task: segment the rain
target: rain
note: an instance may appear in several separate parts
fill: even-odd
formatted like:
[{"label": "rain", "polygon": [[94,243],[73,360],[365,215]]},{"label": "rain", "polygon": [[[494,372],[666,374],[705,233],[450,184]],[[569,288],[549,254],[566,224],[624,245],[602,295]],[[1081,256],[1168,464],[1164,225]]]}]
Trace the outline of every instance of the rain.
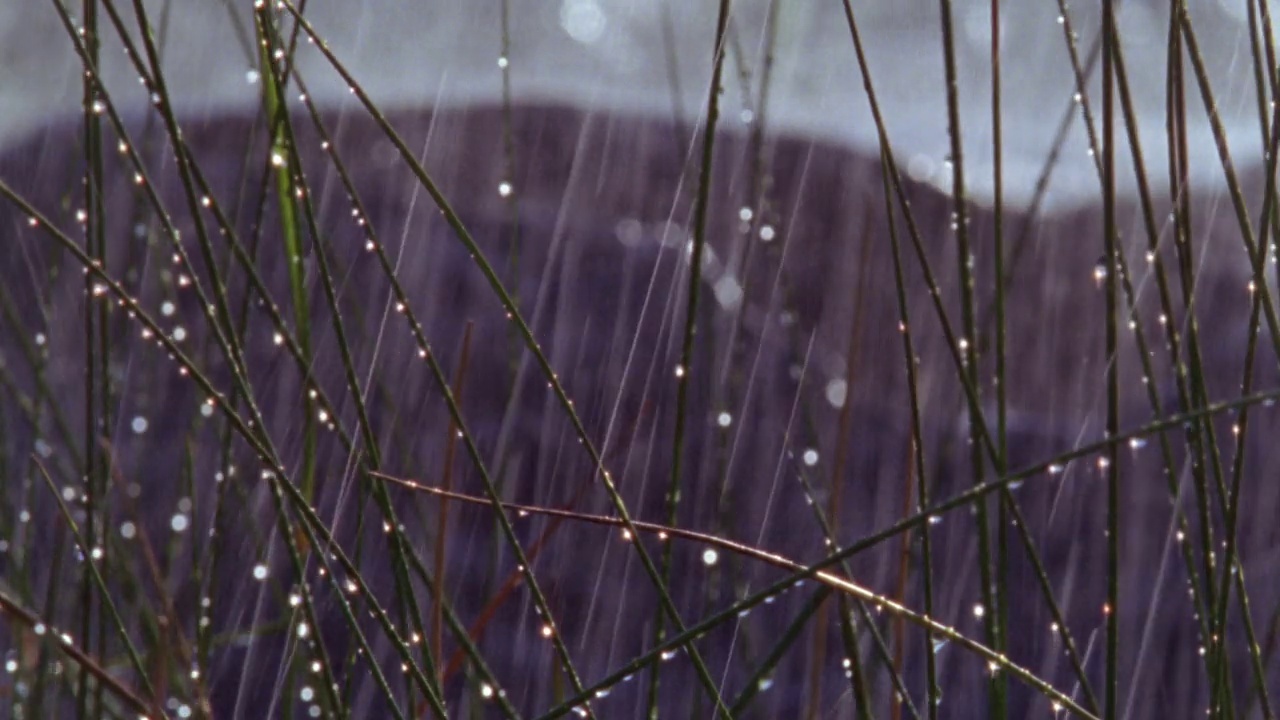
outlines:
[{"label": "rain", "polygon": [[609,717],[1275,717],[1280,616],[1275,435],[1280,381],[1277,254],[1275,4],[1260,0],[1001,3],[997,0],[545,0],[268,0],[192,3],[57,0],[0,4],[0,716],[13,717]]}]

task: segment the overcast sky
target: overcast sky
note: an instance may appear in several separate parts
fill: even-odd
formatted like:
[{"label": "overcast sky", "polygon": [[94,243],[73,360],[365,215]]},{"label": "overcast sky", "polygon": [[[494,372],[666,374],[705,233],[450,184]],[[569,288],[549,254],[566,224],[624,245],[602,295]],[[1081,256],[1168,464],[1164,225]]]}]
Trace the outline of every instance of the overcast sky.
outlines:
[{"label": "overcast sky", "polygon": [[[657,113],[697,121],[702,115],[709,80],[717,3],[710,0],[509,0],[507,66],[515,101],[562,101],[599,111]],[[502,0],[311,0],[308,15],[377,101],[397,106],[494,102],[501,95]],[[877,142],[841,2],[777,0],[775,60],[764,117],[769,126],[837,140],[874,153]],[[914,175],[946,187],[948,150],[939,6],[936,0],[856,0],[853,4],[870,60],[872,79],[888,120],[894,150]],[[1025,201],[1076,89],[1055,2],[1005,2],[1002,38],[1008,200]],[[164,45],[164,65],[170,88],[183,112],[201,115],[248,108],[259,99],[248,38],[247,2],[174,0],[166,17],[161,2],[146,2]],[[77,61],[50,2],[0,3],[0,144],[13,142],[42,123],[75,112],[80,94]],[[1261,157],[1244,0],[1191,0],[1192,13],[1238,164]],[[988,0],[953,0],[963,136],[971,193],[989,195],[991,179],[990,9]],[[1143,143],[1153,178],[1162,178],[1166,3],[1149,0],[1123,2],[1120,20],[1133,90],[1138,100]],[[737,0],[733,3],[731,56],[725,79],[725,126],[756,123],[769,0]],[[1099,193],[1083,127],[1077,118],[1050,199],[1057,208],[1093,201]],[[1200,183],[1217,183],[1221,175],[1200,97],[1192,92],[1194,166]],[[142,107],[145,99],[116,42],[107,40],[103,68],[116,101]],[[314,95],[330,106],[352,101],[317,51],[303,53],[299,63]],[[1097,0],[1070,3],[1083,58],[1099,23]],[[1098,99],[1096,77],[1089,94]]]}]

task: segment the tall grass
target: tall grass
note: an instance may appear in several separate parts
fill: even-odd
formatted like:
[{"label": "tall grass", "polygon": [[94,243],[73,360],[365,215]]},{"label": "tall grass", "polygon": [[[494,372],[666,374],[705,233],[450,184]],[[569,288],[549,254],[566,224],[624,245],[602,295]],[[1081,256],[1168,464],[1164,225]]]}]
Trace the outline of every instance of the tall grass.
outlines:
[{"label": "tall grass", "polygon": [[[1280,578],[1276,573],[1274,403],[1280,393],[1274,162],[1280,145],[1277,66],[1268,4],[1245,0],[1258,138],[1228,135],[1192,16],[1179,0],[1168,3],[1163,157],[1145,156],[1123,26],[1113,0],[1082,16],[1060,2],[1063,44],[1075,86],[1062,100],[1060,127],[1029,204],[1007,203],[1003,7],[990,2],[989,103],[979,114],[963,95],[952,0],[939,0],[938,54],[949,147],[943,191],[908,177],[883,101],[856,1],[831,4],[831,21],[844,23],[878,144],[874,157],[771,129],[780,0],[769,3],[755,49],[723,0],[705,47],[712,74],[692,78],[669,53],[674,117],[632,116],[524,102],[509,72],[521,45],[505,2],[493,7],[501,102],[489,107],[384,110],[292,0],[254,4],[250,27],[262,100],[255,112],[203,117],[179,111],[165,73],[163,19],[141,1],[86,0],[80,7],[49,3],[80,62],[83,106],[1,157],[1,386],[0,598],[5,714],[17,717],[1031,717],[1274,717]],[[1062,152],[1089,153],[1098,178],[1096,205],[1042,213]],[[151,102],[145,110],[119,101],[100,76],[102,37],[121,44]],[[352,93],[345,110],[315,105],[299,59],[316,56]],[[1195,185],[1190,129],[1205,117],[1216,147],[1219,190]],[[978,192],[965,123],[990,126],[990,193]],[[680,83],[706,89],[696,124],[685,123]]]}]

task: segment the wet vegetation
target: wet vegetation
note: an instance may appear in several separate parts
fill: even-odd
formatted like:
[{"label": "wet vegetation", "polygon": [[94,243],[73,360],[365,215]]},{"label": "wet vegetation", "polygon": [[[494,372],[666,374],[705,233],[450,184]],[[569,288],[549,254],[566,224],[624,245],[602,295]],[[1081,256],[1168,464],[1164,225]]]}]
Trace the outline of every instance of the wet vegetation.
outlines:
[{"label": "wet vegetation", "polygon": [[[101,1],[57,13],[84,69],[81,116],[50,124],[0,157],[0,590],[3,715],[15,717],[1192,717],[1275,718],[1280,595],[1275,399],[1280,398],[1274,169],[1279,87],[1268,5],[1246,1],[1257,136],[1227,139],[1190,15],[1170,3],[1163,157],[1141,154],[1121,33],[1108,24],[1110,1],[1088,32],[1061,17],[1080,92],[1063,100],[1061,122],[1086,126],[1089,147],[1054,146],[1031,204],[1003,201],[1000,63],[989,63],[993,102],[981,122],[992,123],[994,192],[972,199],[965,189],[971,154],[954,131],[943,184],[912,179],[876,109],[882,92],[862,53],[857,1],[840,7],[882,142],[879,156],[769,130],[769,45],[758,57],[736,44],[727,0],[706,49],[714,64],[698,123],[517,101],[438,110],[381,111],[290,0],[254,8],[259,111],[195,117],[174,110],[144,4]],[[1097,204],[1042,212],[1060,152],[1089,152],[1097,172]],[[97,37],[120,37],[152,102],[146,110],[118,102],[97,79]],[[354,94],[346,111],[313,106],[293,58],[318,51]],[[1188,118],[1210,118],[1221,184],[1211,192],[1191,184]],[[939,62],[955,75],[949,1],[943,0]],[[739,83],[748,107],[722,108],[720,86]],[[955,92],[946,97],[950,128],[961,122]]]}]

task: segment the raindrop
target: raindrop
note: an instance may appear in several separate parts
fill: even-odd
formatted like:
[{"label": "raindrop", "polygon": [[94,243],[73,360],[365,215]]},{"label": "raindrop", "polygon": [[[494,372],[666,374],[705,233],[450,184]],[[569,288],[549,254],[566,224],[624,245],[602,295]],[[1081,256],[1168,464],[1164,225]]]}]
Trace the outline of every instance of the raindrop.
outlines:
[{"label": "raindrop", "polygon": [[732,419],[731,415],[727,412],[721,412],[717,417],[717,425],[722,428],[727,428],[731,425]]},{"label": "raindrop", "polygon": [[735,309],[740,303],[744,294],[741,285],[730,275],[726,274],[716,281],[713,287],[714,294],[721,307],[728,309]]},{"label": "raindrop", "polygon": [[142,434],[147,430],[148,422],[146,418],[141,416],[135,416],[131,422],[131,430],[136,434]]},{"label": "raindrop", "polygon": [[259,563],[254,566],[252,572],[253,577],[255,580],[262,581],[268,577],[268,568],[263,564]]},{"label": "raindrop", "polygon": [[819,457],[818,453],[813,447],[805,450],[802,457],[805,465],[811,467],[817,464]]},{"label": "raindrop", "polygon": [[829,380],[826,386],[825,391],[825,397],[828,403],[836,408],[842,408],[846,401],[848,388],[847,381],[841,378]]},{"label": "raindrop", "polygon": [[718,552],[713,548],[709,548],[703,551],[702,558],[703,563],[708,566],[714,566],[718,560]]},{"label": "raindrop", "polygon": [[172,516],[170,522],[170,526],[173,532],[178,533],[184,532],[189,527],[189,520],[187,516],[181,513],[177,513]]},{"label": "raindrop", "polygon": [[582,44],[592,44],[599,40],[605,31],[606,19],[602,9],[596,0],[564,0],[560,9],[560,24],[568,35]]}]

